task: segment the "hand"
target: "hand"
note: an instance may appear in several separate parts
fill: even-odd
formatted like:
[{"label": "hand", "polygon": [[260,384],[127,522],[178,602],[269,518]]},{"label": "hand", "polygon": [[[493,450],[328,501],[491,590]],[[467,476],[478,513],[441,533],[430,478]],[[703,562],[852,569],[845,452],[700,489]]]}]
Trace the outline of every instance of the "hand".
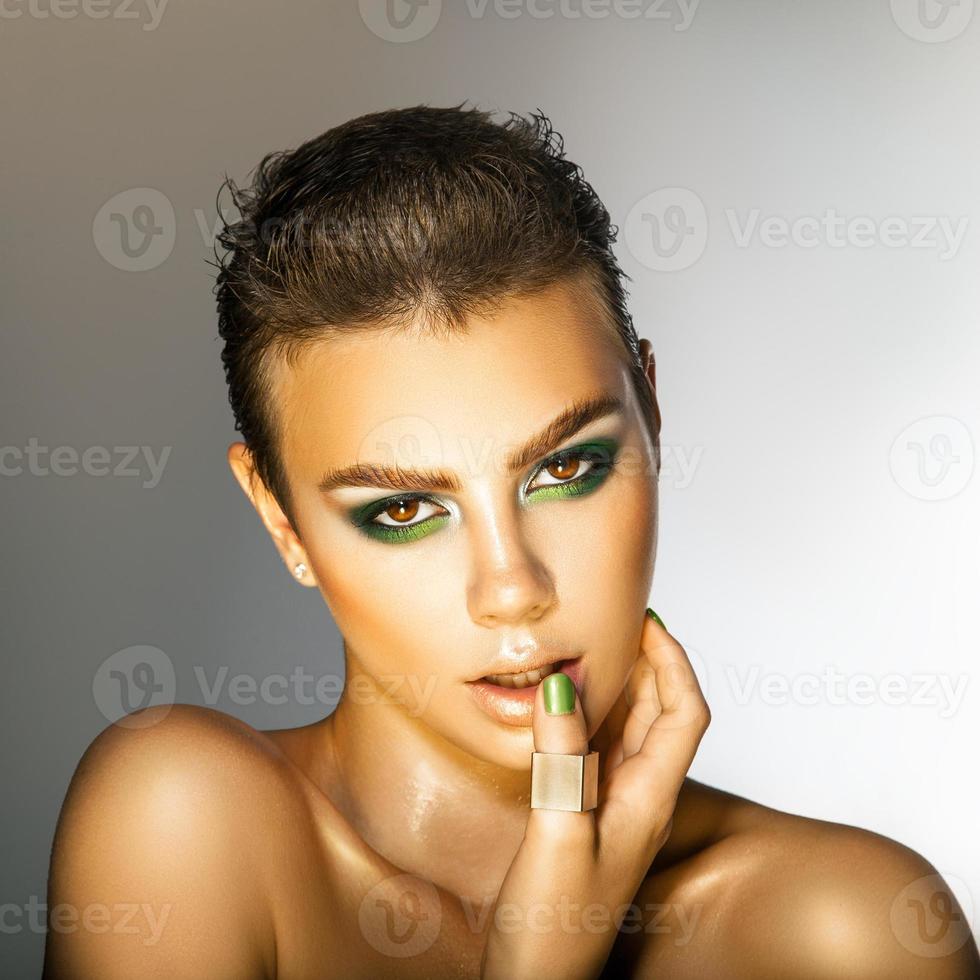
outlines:
[{"label": "hand", "polygon": [[[616,939],[620,923],[657,854],[669,836],[677,798],[711,715],[684,649],[656,620],[645,614],[639,654],[619,700],[600,730],[605,758],[600,758],[601,778],[596,809],[583,812],[531,808],[523,841],[504,879],[495,908],[506,911],[501,930],[495,913],[488,930],[480,977],[525,980],[542,977],[598,978]],[[535,751],[586,754],[589,750],[586,725],[577,691],[574,713],[549,716],[544,709],[543,682],[538,685],[532,722]],[[596,903],[606,912],[604,929],[582,918],[581,910]]]}]

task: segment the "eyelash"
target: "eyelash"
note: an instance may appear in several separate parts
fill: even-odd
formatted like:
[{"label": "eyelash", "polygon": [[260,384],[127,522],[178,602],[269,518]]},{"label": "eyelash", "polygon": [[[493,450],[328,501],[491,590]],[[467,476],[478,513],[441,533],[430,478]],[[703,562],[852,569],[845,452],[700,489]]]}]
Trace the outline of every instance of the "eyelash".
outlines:
[{"label": "eyelash", "polygon": [[[550,498],[560,498],[584,495],[598,488],[613,467],[616,460],[618,448],[612,441],[603,441],[584,446],[563,450],[544,460],[535,472],[535,478],[556,461],[572,459],[593,464],[584,474],[564,481],[547,484],[532,491],[530,495],[547,491]],[[450,518],[448,514],[436,514],[412,524],[397,526],[375,523],[374,519],[397,504],[424,503],[436,503],[425,496],[406,494],[380,501],[353,521],[355,525],[370,537],[386,542],[401,542],[419,539]]]}]

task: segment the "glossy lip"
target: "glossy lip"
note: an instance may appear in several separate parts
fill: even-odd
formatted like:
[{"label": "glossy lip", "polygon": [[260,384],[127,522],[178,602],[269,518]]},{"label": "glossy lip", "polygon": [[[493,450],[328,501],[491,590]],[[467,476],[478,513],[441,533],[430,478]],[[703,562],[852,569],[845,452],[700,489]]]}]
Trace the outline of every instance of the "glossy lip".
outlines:
[{"label": "glossy lip", "polygon": [[[529,727],[532,723],[535,698],[540,682],[521,689],[507,688],[482,679],[466,682],[466,687],[470,690],[477,705],[494,720],[513,727]],[[582,655],[558,661],[558,669],[571,678],[581,700],[584,667]],[[554,658],[541,661],[538,666],[556,662]],[[488,673],[507,673],[503,671],[491,671]],[[538,669],[535,667],[527,667],[523,670]]]},{"label": "glossy lip", "polygon": [[[531,647],[527,648],[516,648],[512,651],[511,661],[503,663],[500,667],[492,667],[488,669],[479,677],[473,680],[481,680],[491,675],[524,673],[567,660],[573,659],[554,649]],[[516,664],[516,657],[524,653],[526,649],[528,655],[520,664]],[[533,652],[537,652],[538,656],[533,656]]]}]

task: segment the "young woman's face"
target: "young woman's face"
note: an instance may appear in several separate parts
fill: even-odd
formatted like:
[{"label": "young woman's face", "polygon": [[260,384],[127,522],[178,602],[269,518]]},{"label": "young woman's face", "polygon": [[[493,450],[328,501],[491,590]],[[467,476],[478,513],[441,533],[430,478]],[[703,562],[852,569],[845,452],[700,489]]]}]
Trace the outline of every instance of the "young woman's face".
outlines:
[{"label": "young woman's face", "polygon": [[[344,636],[349,668],[347,695],[369,712],[380,699],[397,700],[415,718],[473,756],[518,770],[530,766],[532,700],[509,695],[487,707],[472,684],[489,673],[512,672],[540,660],[580,658],[574,672],[592,735],[620,694],[637,652],[656,551],[657,478],[654,449],[618,340],[596,322],[595,306],[573,281],[507,303],[491,318],[472,318],[465,334],[444,338],[413,331],[374,330],[324,341],[302,352],[293,366],[279,366],[274,398],[281,421],[281,453],[290,486],[300,553]],[[547,445],[538,438],[569,408],[593,405],[595,418]]]}]

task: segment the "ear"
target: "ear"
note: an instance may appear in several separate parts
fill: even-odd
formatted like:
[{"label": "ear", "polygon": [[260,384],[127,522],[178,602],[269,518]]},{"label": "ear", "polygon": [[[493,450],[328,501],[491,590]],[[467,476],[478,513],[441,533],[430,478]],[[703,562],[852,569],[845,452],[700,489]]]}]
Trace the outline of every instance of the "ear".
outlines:
[{"label": "ear", "polygon": [[[304,585],[312,587],[316,582],[309,559],[289,519],[272,493],[268,491],[255,468],[253,458],[244,442],[235,442],[229,446],[227,454],[228,463],[237,481],[259,515],[291,575]],[[297,575],[295,569],[301,563],[304,567],[302,575]]]},{"label": "ear", "polygon": [[660,433],[662,423],[661,414],[656,389],[656,365],[651,342],[645,338],[641,338],[639,342],[639,349],[644,372],[651,390],[651,397],[654,415],[655,449],[658,473],[659,474],[661,463]]}]

